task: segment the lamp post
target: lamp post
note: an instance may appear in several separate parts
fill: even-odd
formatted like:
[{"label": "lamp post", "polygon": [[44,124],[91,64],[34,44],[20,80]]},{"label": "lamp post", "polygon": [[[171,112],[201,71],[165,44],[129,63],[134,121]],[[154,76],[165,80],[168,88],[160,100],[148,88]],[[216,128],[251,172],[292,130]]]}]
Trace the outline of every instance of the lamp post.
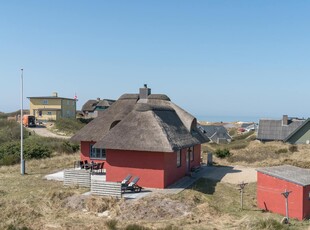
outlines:
[{"label": "lamp post", "polygon": [[25,161],[23,155],[23,69],[21,69],[21,105],[20,120],[21,136],[21,145],[20,149],[21,165],[21,175],[24,175],[25,173]]}]

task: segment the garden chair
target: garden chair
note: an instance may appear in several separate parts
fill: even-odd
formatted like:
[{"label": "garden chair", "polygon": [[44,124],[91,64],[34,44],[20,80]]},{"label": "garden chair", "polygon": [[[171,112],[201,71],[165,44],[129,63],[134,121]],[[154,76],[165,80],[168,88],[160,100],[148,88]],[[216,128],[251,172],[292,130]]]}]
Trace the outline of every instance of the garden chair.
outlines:
[{"label": "garden chair", "polygon": [[98,171],[102,173],[103,171],[104,162],[100,162],[102,163],[93,164],[92,169],[93,170],[94,170]]},{"label": "garden chair", "polygon": [[134,192],[141,192],[142,186],[141,188],[138,184],[137,186],[137,182],[138,182],[140,178],[139,177],[135,177],[126,187],[125,185],[123,189],[122,187],[122,191],[125,192],[127,190]]},{"label": "garden chair", "polygon": [[123,179],[125,180],[121,181],[121,183],[122,189],[127,187],[132,176],[133,175],[129,174]]}]

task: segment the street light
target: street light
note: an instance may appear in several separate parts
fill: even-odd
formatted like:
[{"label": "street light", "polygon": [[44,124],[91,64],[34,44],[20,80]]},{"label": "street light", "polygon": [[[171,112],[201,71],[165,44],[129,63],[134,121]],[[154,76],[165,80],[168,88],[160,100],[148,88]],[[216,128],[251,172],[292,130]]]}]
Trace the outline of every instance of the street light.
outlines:
[{"label": "street light", "polygon": [[23,157],[23,69],[21,69],[21,105],[20,120],[21,136],[21,146],[20,150],[21,164],[21,175],[24,175],[25,173],[25,161]]}]

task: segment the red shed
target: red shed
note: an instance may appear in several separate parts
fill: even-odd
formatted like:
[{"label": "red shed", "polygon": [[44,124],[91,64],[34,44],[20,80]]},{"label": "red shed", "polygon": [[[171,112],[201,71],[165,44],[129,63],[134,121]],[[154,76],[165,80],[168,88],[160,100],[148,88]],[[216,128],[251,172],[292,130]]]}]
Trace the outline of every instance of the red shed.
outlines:
[{"label": "red shed", "polygon": [[310,217],[310,170],[288,165],[281,166],[277,166],[273,167],[261,168],[257,170],[257,197],[258,207],[265,210],[281,214],[286,216],[285,205],[285,199],[282,193],[286,190],[291,192],[288,198],[288,208],[289,218],[295,218],[301,220],[305,219]]},{"label": "red shed", "polygon": [[81,142],[81,159],[96,162],[105,161],[106,181],[122,181],[129,174],[140,177],[139,186],[154,188],[164,188],[180,179],[189,173],[192,168],[200,165],[201,153],[201,143],[208,141],[198,128],[196,118],[170,101],[168,96],[160,94],[151,94],[151,89],[146,87],[140,89],[140,94],[124,94],[114,103],[98,117],[91,122],[79,131],[72,139]]}]

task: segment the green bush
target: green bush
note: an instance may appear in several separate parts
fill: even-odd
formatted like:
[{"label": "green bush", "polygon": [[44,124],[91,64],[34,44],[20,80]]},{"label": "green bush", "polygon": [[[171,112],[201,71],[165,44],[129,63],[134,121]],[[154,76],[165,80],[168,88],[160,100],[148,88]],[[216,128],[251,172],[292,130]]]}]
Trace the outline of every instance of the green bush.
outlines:
[{"label": "green bush", "polygon": [[[20,148],[20,142],[14,141],[16,142],[8,142],[2,145],[0,145],[0,165],[10,165],[19,162]],[[36,159],[50,157],[50,156],[52,152],[48,147],[38,143],[34,142],[25,141],[23,147],[25,159],[29,159],[34,158]]]},{"label": "green bush", "polygon": [[218,149],[215,151],[215,155],[219,158],[225,158],[230,156],[231,155],[229,150],[225,148],[226,149]]},{"label": "green bush", "polygon": [[296,145],[291,145],[290,147],[289,145],[289,150],[291,153],[298,152],[298,146]]},{"label": "green bush", "polygon": [[[20,124],[14,121],[11,121],[0,119],[0,144],[2,144],[9,141],[19,140],[20,138]],[[28,137],[28,133],[25,128],[24,131],[24,138],[26,138]]]}]

